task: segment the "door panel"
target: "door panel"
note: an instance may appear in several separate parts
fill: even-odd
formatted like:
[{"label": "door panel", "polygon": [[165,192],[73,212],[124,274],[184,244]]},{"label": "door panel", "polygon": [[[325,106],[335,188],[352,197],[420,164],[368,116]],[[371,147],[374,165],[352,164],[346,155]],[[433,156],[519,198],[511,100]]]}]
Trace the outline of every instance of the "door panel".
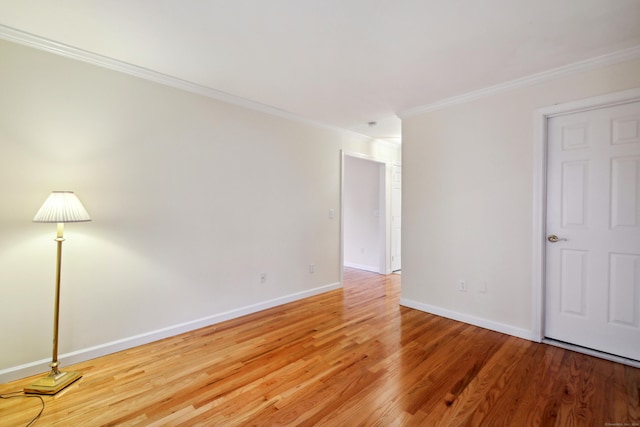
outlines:
[{"label": "door panel", "polygon": [[638,318],[639,314],[634,301],[637,301],[639,289],[640,256],[636,255],[620,254],[611,254],[610,264],[609,297],[609,323],[632,327],[639,326]]},{"label": "door panel", "polygon": [[548,121],[547,210],[547,235],[557,235],[559,240],[546,244],[545,336],[554,339],[640,361],[640,101],[617,106],[552,117]]},{"label": "door panel", "polygon": [[623,227],[632,227],[637,228],[640,221],[640,185],[638,185],[638,176],[640,176],[640,157],[628,157],[626,158],[617,158],[612,160],[612,171],[611,210],[612,228]]},{"label": "door panel", "polygon": [[562,164],[562,176],[561,180],[562,186],[561,196],[562,200],[562,225],[564,228],[577,227],[587,227],[587,208],[586,203],[588,191],[588,172],[589,166],[588,162],[582,161],[577,162],[566,162]]},{"label": "door panel", "polygon": [[584,317],[586,314],[585,304],[586,296],[586,278],[588,255],[588,251],[563,249],[561,252],[561,278],[560,287],[561,291],[560,298],[560,309],[562,314],[576,315]]}]

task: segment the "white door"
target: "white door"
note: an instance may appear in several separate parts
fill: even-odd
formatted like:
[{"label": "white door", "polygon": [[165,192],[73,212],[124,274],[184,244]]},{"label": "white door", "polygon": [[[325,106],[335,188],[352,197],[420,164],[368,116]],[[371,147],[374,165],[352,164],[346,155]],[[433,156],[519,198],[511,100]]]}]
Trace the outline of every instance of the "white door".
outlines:
[{"label": "white door", "polygon": [[548,118],[547,219],[545,310],[545,337],[640,361],[640,101],[616,106]]},{"label": "white door", "polygon": [[393,165],[392,172],[392,183],[391,206],[391,271],[397,271],[401,270],[401,182],[401,165]]}]

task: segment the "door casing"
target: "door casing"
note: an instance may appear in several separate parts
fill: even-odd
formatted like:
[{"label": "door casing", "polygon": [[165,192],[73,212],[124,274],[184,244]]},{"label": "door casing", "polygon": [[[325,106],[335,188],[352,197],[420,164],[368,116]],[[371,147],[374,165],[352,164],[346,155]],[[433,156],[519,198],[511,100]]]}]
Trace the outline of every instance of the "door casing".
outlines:
[{"label": "door casing", "polygon": [[383,218],[381,232],[382,239],[381,248],[379,255],[379,274],[390,274],[390,194],[390,190],[388,184],[388,177],[390,169],[390,164],[384,160],[380,160],[372,156],[341,150],[340,154],[341,168],[340,213],[340,283],[343,283],[344,249],[344,196],[345,156],[357,158],[373,162],[380,165],[381,169],[379,186],[381,205],[380,214]]},{"label": "door casing", "polygon": [[392,166],[391,181],[391,198],[390,221],[391,232],[390,233],[390,258],[390,269],[392,272],[401,271],[401,190],[402,186],[401,171],[402,166],[395,162]]}]

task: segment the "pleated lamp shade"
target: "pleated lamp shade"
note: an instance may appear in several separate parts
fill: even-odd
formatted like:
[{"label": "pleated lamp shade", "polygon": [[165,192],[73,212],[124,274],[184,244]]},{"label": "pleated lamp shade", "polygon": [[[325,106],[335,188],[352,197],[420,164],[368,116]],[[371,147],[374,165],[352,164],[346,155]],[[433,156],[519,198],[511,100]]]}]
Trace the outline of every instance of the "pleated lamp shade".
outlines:
[{"label": "pleated lamp shade", "polygon": [[91,218],[81,202],[73,192],[69,191],[53,191],[33,218],[33,222],[44,223],[55,223],[84,222],[91,221]]}]

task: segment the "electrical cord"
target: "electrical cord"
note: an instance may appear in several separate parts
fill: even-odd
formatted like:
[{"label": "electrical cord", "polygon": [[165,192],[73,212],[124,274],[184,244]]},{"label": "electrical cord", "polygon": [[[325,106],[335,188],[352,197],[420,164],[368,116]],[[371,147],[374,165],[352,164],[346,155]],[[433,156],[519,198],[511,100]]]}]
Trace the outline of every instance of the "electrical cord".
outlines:
[{"label": "electrical cord", "polygon": [[31,395],[25,394],[21,391],[16,392],[12,392],[5,394],[0,394],[0,399],[21,398],[38,398],[41,403],[41,408],[38,414],[30,420],[26,427],[29,427],[35,424],[40,417],[44,411],[45,407],[45,403],[43,398],[39,395]]}]

